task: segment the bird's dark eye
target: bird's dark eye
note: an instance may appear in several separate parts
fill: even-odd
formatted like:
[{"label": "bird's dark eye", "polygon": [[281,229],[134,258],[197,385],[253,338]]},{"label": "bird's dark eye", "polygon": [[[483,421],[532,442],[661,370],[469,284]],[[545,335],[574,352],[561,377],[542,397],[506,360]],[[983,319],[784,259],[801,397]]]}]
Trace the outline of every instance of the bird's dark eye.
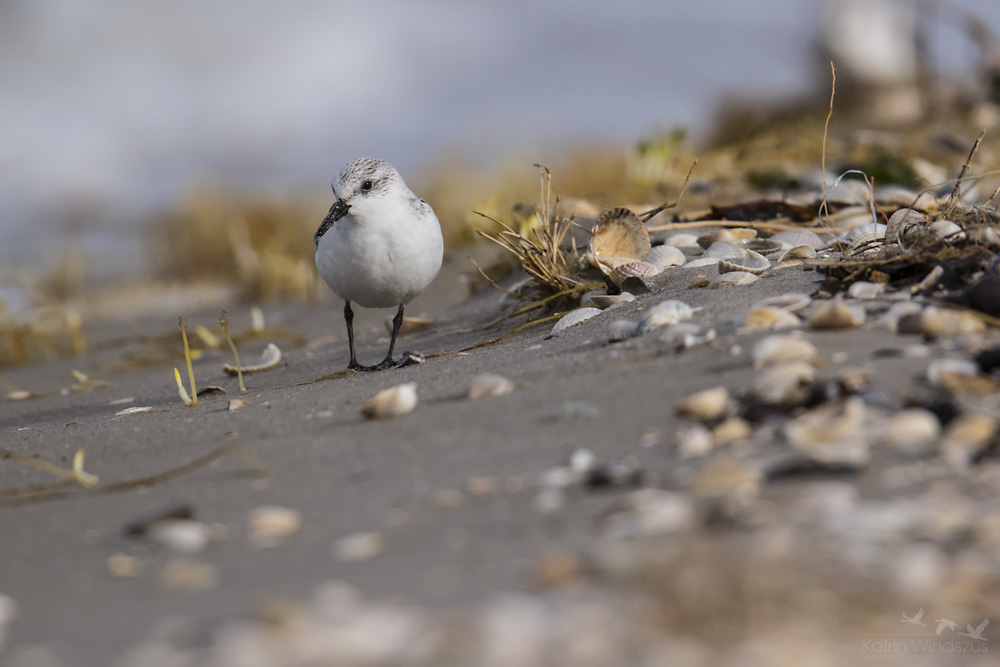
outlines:
[{"label": "bird's dark eye", "polygon": [[361,187],[363,191],[369,191],[373,188],[373,184],[371,180],[366,180],[362,183]]}]

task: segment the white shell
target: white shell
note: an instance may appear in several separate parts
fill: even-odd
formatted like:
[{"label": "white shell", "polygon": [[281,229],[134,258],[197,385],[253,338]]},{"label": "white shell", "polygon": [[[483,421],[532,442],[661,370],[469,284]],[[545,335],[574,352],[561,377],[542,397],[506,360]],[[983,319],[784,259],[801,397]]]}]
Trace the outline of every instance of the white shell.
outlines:
[{"label": "white shell", "polygon": [[940,436],[942,431],[940,422],[934,414],[924,408],[912,408],[899,411],[883,424],[882,442],[900,452],[915,456],[921,456],[931,453],[933,446]]},{"label": "white shell", "polygon": [[235,366],[224,364],[223,371],[230,375],[237,375],[241,370],[243,374],[261,371],[275,367],[281,361],[281,351],[275,344],[269,343],[261,356],[260,361],[256,364],[247,366],[243,366],[239,369]]},{"label": "white shell", "polygon": [[818,329],[841,329],[859,326],[865,322],[865,312],[861,307],[846,305],[841,298],[834,298],[819,305],[810,316],[808,320],[812,327]]},{"label": "white shell", "polygon": [[674,266],[680,266],[686,263],[686,257],[681,250],[673,246],[663,245],[653,248],[642,260],[661,269]]},{"label": "white shell", "polygon": [[718,418],[726,413],[730,405],[730,396],[728,390],[725,386],[719,386],[697,392],[688,396],[675,406],[675,410],[679,415],[688,416],[703,421],[710,421]]},{"label": "white shell", "polygon": [[971,464],[974,457],[982,451],[993,439],[1000,425],[992,415],[970,412],[958,416],[950,422],[942,438],[941,447],[942,456],[949,465],[957,469],[962,469]]},{"label": "white shell", "polygon": [[270,548],[278,546],[301,528],[303,521],[301,513],[294,509],[278,506],[261,506],[249,511],[245,522],[247,536],[254,548]]},{"label": "white shell", "polygon": [[798,362],[782,364],[774,366],[761,373],[755,380],[753,385],[754,393],[762,402],[769,404],[776,404],[795,405],[802,402],[807,397],[812,386],[815,382],[815,369],[807,363]]},{"label": "white shell", "polygon": [[812,299],[808,294],[802,293],[785,293],[764,299],[756,303],[754,307],[756,308],[772,306],[782,308],[793,313],[798,313],[811,304]]},{"label": "white shell", "polygon": [[746,252],[744,248],[730,241],[717,241],[710,246],[703,252],[702,257],[709,257],[717,259],[738,260],[743,258]]},{"label": "white shell", "polygon": [[817,255],[816,249],[809,245],[801,244],[790,248],[783,252],[778,258],[777,262],[782,262],[799,259],[811,259],[816,257]]},{"label": "white shell", "polygon": [[853,299],[872,299],[882,295],[885,290],[885,283],[875,283],[864,281],[859,281],[852,284],[848,289],[847,296]]},{"label": "white shell", "polygon": [[615,342],[622,341],[637,335],[638,329],[638,323],[629,320],[619,319],[610,323],[608,327],[608,334],[610,342]]},{"label": "white shell", "polygon": [[719,258],[709,257],[700,257],[690,261],[685,264],[685,268],[698,268],[708,266],[715,266],[719,262]]},{"label": "white shell", "polygon": [[803,229],[799,230],[788,230],[776,233],[769,238],[780,243],[785,247],[789,248],[802,245],[806,245],[818,250],[828,245],[819,235],[809,230]]},{"label": "white shell", "polygon": [[598,308],[580,308],[568,313],[557,321],[550,333],[556,333],[563,330],[581,323],[604,312]]},{"label": "white shell", "polygon": [[926,306],[920,314],[918,322],[920,332],[935,337],[944,337],[985,332],[985,323],[972,311],[950,309],[933,306]]},{"label": "white shell", "polygon": [[770,267],[770,261],[762,255],[754,251],[748,250],[742,258],[733,260],[719,258],[718,269],[720,274],[737,271],[742,271],[758,275]]},{"label": "white shell", "polygon": [[743,326],[751,331],[784,329],[797,327],[803,323],[796,315],[782,308],[770,306],[752,308],[747,314],[744,320]]},{"label": "white shell", "polygon": [[710,282],[709,287],[714,288],[749,285],[755,282],[759,279],[758,275],[745,271],[729,271],[718,276]]},{"label": "white shell", "polygon": [[785,427],[785,434],[792,445],[807,453],[810,459],[823,465],[861,467],[867,464],[869,459],[869,449],[867,441],[862,437],[862,429],[865,412],[865,406],[861,398],[853,397],[841,402],[833,402],[825,404],[789,421]]},{"label": "white shell", "polygon": [[763,367],[794,362],[810,362],[817,358],[818,352],[817,348],[803,336],[792,334],[774,334],[763,338],[754,345],[751,355],[755,368],[759,369]]},{"label": "white shell", "polygon": [[741,246],[750,240],[755,239],[757,235],[757,230],[750,228],[729,228],[708,232],[699,236],[697,240],[701,247],[707,248],[717,242],[729,242]]},{"label": "white shell", "polygon": [[965,240],[966,235],[963,229],[955,222],[948,220],[940,220],[931,224],[929,228],[935,237],[949,241]]},{"label": "white shell", "polygon": [[650,307],[640,321],[637,330],[640,335],[653,330],[676,324],[680,322],[691,320],[694,312],[690,305],[682,301],[676,300],[667,300]]},{"label": "white shell", "polygon": [[476,375],[472,380],[468,392],[468,398],[474,400],[485,397],[490,397],[503,395],[511,393],[514,389],[515,385],[512,381],[505,377],[497,374],[487,374]]},{"label": "white shell", "polygon": [[205,549],[212,537],[212,531],[208,525],[191,519],[170,519],[156,522],[148,529],[147,533],[151,540],[164,545],[176,552],[188,554],[200,552]]},{"label": "white shell", "polygon": [[902,208],[895,211],[889,218],[886,233],[887,238],[891,241],[895,241],[911,227],[921,227],[926,224],[926,220],[920,212],[907,208]]},{"label": "white shell", "polygon": [[610,295],[601,293],[590,296],[590,300],[593,305],[603,310],[635,301],[635,296],[628,292],[621,292],[620,294],[614,295]]},{"label": "white shell", "polygon": [[697,242],[697,236],[690,233],[675,233],[665,238],[664,243],[665,245],[679,248],[700,249],[700,247]]},{"label": "white shell", "polygon": [[367,419],[382,419],[395,417],[411,413],[416,407],[418,402],[415,382],[401,384],[384,390],[378,393],[362,407],[361,412]]},{"label": "white shell", "polygon": [[602,269],[615,267],[620,263],[639,259],[648,254],[651,248],[648,233],[645,226],[635,213],[625,208],[615,208],[601,215],[591,232],[590,245],[590,254]]},{"label": "white shell", "polygon": [[878,241],[885,240],[887,227],[886,225],[879,223],[869,223],[853,227],[845,236],[845,241],[853,248],[857,248]]}]

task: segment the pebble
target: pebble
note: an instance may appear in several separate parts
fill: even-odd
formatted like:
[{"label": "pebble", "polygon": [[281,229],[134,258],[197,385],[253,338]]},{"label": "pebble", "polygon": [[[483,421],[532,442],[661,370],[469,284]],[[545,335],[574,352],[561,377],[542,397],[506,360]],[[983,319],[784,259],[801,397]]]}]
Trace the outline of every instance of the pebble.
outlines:
[{"label": "pebble", "polygon": [[385,539],[382,534],[374,531],[362,531],[345,536],[337,540],[332,547],[332,552],[335,558],[342,562],[358,562],[370,560],[382,552],[385,547]]}]

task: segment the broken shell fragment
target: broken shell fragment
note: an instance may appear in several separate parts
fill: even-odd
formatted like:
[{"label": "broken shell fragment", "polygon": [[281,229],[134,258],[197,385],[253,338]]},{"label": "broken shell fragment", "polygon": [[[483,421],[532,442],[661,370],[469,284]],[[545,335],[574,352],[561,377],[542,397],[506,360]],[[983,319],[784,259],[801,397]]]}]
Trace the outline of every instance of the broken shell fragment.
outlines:
[{"label": "broken shell fragment", "polygon": [[275,367],[281,361],[281,351],[275,344],[269,343],[261,356],[260,361],[256,364],[241,367],[241,368],[227,364],[223,366],[223,371],[230,375],[237,375],[240,371],[244,374],[262,371]]},{"label": "broken shell fragment", "polygon": [[773,335],[763,338],[755,344],[751,353],[755,369],[759,369],[764,367],[795,362],[810,362],[817,358],[818,349],[809,341],[801,335],[788,335]]},{"label": "broken shell fragment", "polygon": [[594,306],[603,310],[635,301],[635,296],[628,292],[622,292],[616,295],[600,294],[595,294],[589,298]]},{"label": "broken shell fragment", "polygon": [[686,261],[686,257],[682,251],[677,247],[666,245],[660,245],[652,249],[646,256],[642,258],[644,262],[651,264],[662,270],[667,267],[682,266]]},{"label": "broken shell fragment", "polygon": [[744,320],[744,327],[751,331],[772,330],[794,328],[802,324],[801,320],[794,314],[782,308],[770,306],[755,307],[748,312]]},{"label": "broken shell fragment", "polygon": [[669,326],[692,319],[694,310],[687,303],[677,300],[666,300],[651,307],[640,320],[637,331],[641,335],[653,330]]},{"label": "broken shell fragment", "polygon": [[638,260],[646,256],[651,250],[649,236],[644,224],[635,213],[625,208],[615,208],[604,213],[597,221],[591,233],[590,244],[590,254],[601,270],[607,272],[620,264]]},{"label": "broken shell fragment", "polygon": [[581,323],[593,317],[602,313],[602,309],[585,307],[574,310],[559,319],[553,327],[551,333],[557,333],[563,330]]},{"label": "broken shell fragment", "polygon": [[859,326],[865,322],[865,312],[862,308],[845,304],[841,298],[834,298],[819,305],[812,313],[808,320],[812,327],[818,329],[841,329]]},{"label": "broken shell fragment", "polygon": [[703,390],[690,395],[676,405],[675,410],[679,415],[688,416],[703,421],[711,421],[724,415],[730,407],[730,396],[728,390],[725,386],[719,386]]},{"label": "broken shell fragment", "polygon": [[413,412],[417,405],[416,383],[412,382],[398,385],[379,392],[361,408],[362,415],[369,419],[381,419],[397,417]]},{"label": "broken shell fragment", "polygon": [[468,397],[473,400],[485,397],[490,397],[503,395],[511,393],[514,389],[514,383],[505,377],[497,374],[481,374],[476,376],[472,379],[468,393]]},{"label": "broken shell fragment", "polygon": [[728,259],[720,258],[718,265],[718,270],[720,274],[737,271],[742,271],[758,275],[770,267],[770,261],[761,254],[748,249],[743,257],[736,259]]},{"label": "broken shell fragment", "polygon": [[885,290],[885,283],[875,283],[864,281],[857,281],[848,288],[847,294],[848,298],[857,299],[872,299],[882,295]]}]

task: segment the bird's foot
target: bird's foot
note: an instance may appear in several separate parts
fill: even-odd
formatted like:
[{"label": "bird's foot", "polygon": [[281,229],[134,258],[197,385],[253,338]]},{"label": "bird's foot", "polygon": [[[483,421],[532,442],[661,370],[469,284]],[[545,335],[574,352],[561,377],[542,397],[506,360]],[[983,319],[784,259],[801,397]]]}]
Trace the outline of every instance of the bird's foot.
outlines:
[{"label": "bird's foot", "polygon": [[368,366],[362,365],[353,360],[349,365],[347,369],[362,372],[368,372],[379,371],[394,367],[396,364],[391,358],[387,358],[377,365]]}]

